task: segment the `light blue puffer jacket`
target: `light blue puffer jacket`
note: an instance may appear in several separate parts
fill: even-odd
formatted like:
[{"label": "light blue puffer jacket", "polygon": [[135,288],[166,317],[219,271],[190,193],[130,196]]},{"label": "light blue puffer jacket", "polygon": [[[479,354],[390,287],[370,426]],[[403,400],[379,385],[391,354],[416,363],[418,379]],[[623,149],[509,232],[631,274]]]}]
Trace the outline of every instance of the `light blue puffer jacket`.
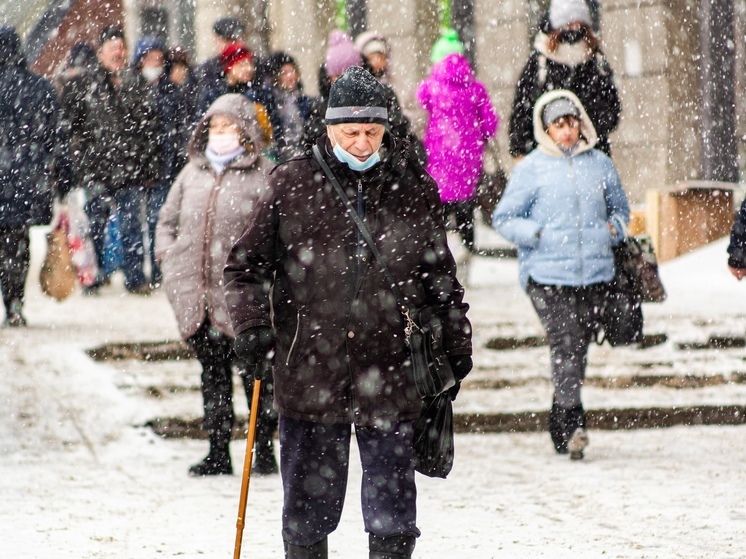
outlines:
[{"label": "light blue puffer jacket", "polygon": [[[539,146],[514,168],[505,192],[493,215],[493,226],[499,233],[518,247],[520,281],[525,290],[529,277],[540,284],[574,286],[584,286],[612,280],[614,273],[612,246],[624,238],[629,218],[629,206],[620,179],[610,158],[592,147],[597,139],[592,125],[577,97],[568,92],[558,90],[544,95],[537,103],[534,115],[534,127]],[[581,110],[581,133],[586,140],[571,157],[564,155],[545,132],[541,123],[541,111],[548,102],[559,96],[570,97]],[[608,221],[616,231],[614,236],[606,225]]]}]

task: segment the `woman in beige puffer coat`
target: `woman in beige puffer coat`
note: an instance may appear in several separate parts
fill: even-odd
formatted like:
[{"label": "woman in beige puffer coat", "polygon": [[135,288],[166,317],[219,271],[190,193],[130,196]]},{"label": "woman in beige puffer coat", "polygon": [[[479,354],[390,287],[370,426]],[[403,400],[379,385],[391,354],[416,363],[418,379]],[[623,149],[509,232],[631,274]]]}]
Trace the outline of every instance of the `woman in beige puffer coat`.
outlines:
[{"label": "woman in beige puffer coat", "polygon": [[[203,368],[201,380],[204,409],[204,427],[210,437],[210,452],[204,460],[190,468],[189,473],[194,476],[232,474],[229,444],[234,418],[232,399],[233,330],[227,311],[223,287],[223,272],[228,252],[246,227],[250,213],[261,195],[266,191],[271,163],[261,155],[263,135],[258,123],[254,104],[242,94],[228,94],[216,99],[196,127],[189,144],[189,162],[177,177],[160,212],[156,233],[156,257],[161,266],[164,287],[175,314],[181,335],[194,350]],[[271,407],[271,383],[264,383],[258,428],[255,472],[272,473],[278,471],[271,442],[277,419]],[[253,381],[250,374],[243,374],[244,384],[250,402]]]}]

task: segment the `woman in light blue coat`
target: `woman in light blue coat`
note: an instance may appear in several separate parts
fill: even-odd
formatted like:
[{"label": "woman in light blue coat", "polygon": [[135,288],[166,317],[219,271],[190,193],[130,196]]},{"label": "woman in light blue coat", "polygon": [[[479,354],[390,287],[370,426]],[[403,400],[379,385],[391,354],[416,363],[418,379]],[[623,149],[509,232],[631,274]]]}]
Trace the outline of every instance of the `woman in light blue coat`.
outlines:
[{"label": "woman in light blue coat", "polygon": [[520,281],[532,301],[549,340],[554,393],[549,429],[556,451],[561,454],[570,453],[572,459],[581,459],[588,440],[580,393],[585,374],[588,348],[593,338],[598,310],[603,304],[607,286],[614,276],[613,246],[625,237],[629,216],[629,206],[617,172],[610,158],[594,147],[598,137],[583,106],[574,94],[565,90],[556,90],[539,97],[534,110],[534,134],[539,146],[515,167],[505,192],[493,216],[493,228],[518,247]]}]

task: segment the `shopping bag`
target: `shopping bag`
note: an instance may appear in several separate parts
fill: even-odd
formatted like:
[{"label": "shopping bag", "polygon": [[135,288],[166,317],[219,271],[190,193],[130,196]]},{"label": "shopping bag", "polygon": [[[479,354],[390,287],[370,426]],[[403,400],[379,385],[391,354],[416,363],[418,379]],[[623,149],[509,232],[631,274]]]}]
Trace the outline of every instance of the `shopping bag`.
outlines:
[{"label": "shopping bag", "polygon": [[80,284],[86,287],[93,285],[97,282],[99,275],[97,259],[90,232],[89,220],[85,211],[85,192],[81,189],[75,189],[66,197],[69,226],[67,233],[67,238],[71,253],[73,262]]},{"label": "shopping bag", "polygon": [[47,235],[47,252],[41,268],[39,277],[41,289],[43,293],[59,301],[66,299],[74,292],[77,282],[77,277],[67,239],[66,227],[68,218],[66,211],[61,211],[58,216],[52,229]]}]

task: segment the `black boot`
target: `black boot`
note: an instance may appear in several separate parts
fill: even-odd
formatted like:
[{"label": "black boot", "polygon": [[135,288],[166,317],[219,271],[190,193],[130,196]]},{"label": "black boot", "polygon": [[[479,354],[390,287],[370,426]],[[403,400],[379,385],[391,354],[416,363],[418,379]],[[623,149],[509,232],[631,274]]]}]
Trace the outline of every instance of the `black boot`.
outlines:
[{"label": "black boot", "polygon": [[369,534],[369,559],[404,559],[411,558],[416,542],[415,536],[407,535],[390,536],[386,538],[382,538],[373,534]]},{"label": "black boot", "polygon": [[13,328],[27,326],[26,320],[22,314],[22,304],[21,300],[15,299],[10,301],[7,305],[6,319],[3,326]]},{"label": "black boot", "polygon": [[212,475],[232,475],[233,471],[232,466],[229,445],[230,441],[230,433],[210,433],[210,449],[208,454],[200,463],[193,465],[189,468],[189,476],[198,477]]},{"label": "black boot", "polygon": [[309,546],[301,546],[290,544],[287,542],[284,543],[285,549],[285,559],[328,559],[328,552],[327,537],[322,540]]},{"label": "black boot", "polygon": [[586,421],[583,406],[581,405],[567,410],[566,428],[567,440],[567,449],[572,460],[578,460],[583,459],[585,447],[589,444],[589,440],[586,428]]},{"label": "black boot", "polygon": [[563,408],[553,399],[552,407],[549,414],[549,432],[557,454],[568,454],[567,444],[568,436],[566,432],[567,410]]}]

